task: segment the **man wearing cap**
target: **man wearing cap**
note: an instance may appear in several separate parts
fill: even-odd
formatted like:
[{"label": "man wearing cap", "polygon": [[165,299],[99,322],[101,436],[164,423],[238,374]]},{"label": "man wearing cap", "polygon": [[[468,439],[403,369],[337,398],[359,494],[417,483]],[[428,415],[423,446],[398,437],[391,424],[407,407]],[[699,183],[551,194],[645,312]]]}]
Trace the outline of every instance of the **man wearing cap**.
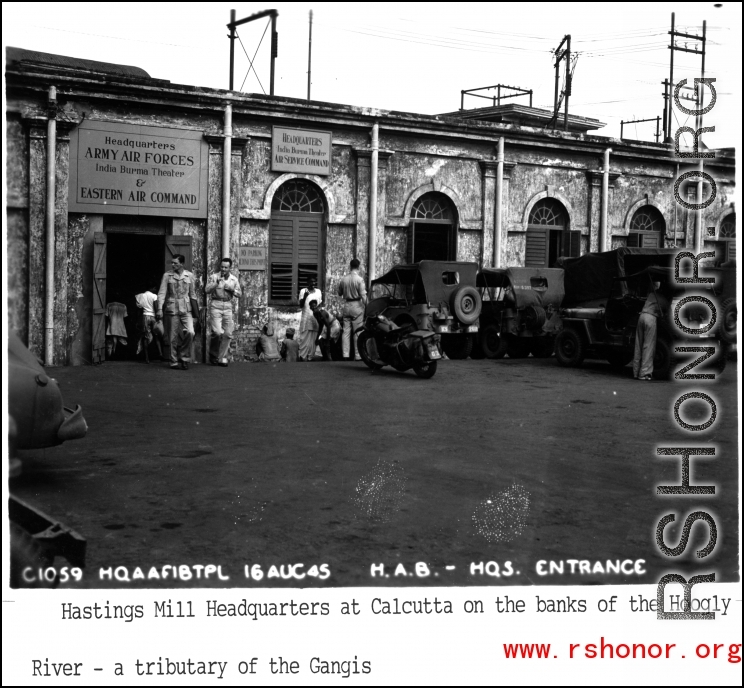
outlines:
[{"label": "man wearing cap", "polygon": [[234,327],[232,299],[241,295],[241,290],[238,278],[231,273],[232,260],[228,257],[224,257],[220,265],[220,272],[213,274],[206,285],[206,294],[211,295],[209,314],[211,333],[209,351],[209,359],[211,364],[226,367],[228,363],[227,355]]},{"label": "man wearing cap", "polygon": [[354,334],[355,354],[355,360],[361,360],[357,345],[358,335],[363,323],[363,316],[367,298],[366,289],[363,278],[359,275],[360,261],[355,258],[350,261],[350,273],[343,277],[339,285],[338,294],[343,297],[345,301],[342,312],[343,328],[342,350],[344,359],[348,359],[350,355],[351,335],[353,330]]},{"label": "man wearing cap", "polygon": [[175,254],[171,261],[172,269],[164,274],[158,291],[156,320],[160,321],[163,317],[163,309],[170,318],[168,336],[170,344],[170,368],[187,370],[194,336],[193,311],[196,307],[195,281],[194,274],[184,268],[185,258],[182,254]]}]

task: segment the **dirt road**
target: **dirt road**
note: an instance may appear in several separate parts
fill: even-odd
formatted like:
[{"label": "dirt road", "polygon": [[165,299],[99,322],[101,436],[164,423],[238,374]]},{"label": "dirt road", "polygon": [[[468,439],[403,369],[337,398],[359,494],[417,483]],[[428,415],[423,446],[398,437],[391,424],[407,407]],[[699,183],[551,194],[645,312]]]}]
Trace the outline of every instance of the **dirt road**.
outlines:
[{"label": "dirt road", "polygon": [[[229,582],[211,578],[208,584],[231,586],[495,584],[655,583],[669,565],[654,545],[656,523],[666,512],[680,515],[666,530],[667,543],[679,542],[679,524],[690,510],[712,507],[718,523],[718,546],[706,563],[724,581],[737,580],[736,368],[732,363],[714,386],[719,414],[713,428],[695,441],[716,445],[716,459],[693,461],[692,482],[718,484],[717,497],[656,497],[655,485],[680,482],[680,459],[658,459],[656,445],[692,441],[672,420],[673,403],[689,383],[640,383],[602,363],[588,363],[581,369],[562,369],[555,360],[443,361],[434,379],[423,380],[387,369],[373,374],[361,364],[340,363],[280,364],[234,364],[227,368],[198,365],[187,371],[170,371],[164,364],[108,363],[101,366],[53,369],[68,405],[81,404],[90,429],[87,438],[57,448],[24,454],[24,474],[11,485],[14,492],[80,532],[89,540],[85,587],[191,585],[197,581],[147,579],[128,583],[100,579],[100,568],[161,569],[165,565],[220,565]],[[692,552],[707,543],[707,527],[697,525],[679,571],[703,572]],[[295,576],[326,563],[330,577],[280,578],[298,564]],[[685,409],[687,419],[707,418],[707,407],[689,402]],[[260,565],[262,581],[244,578],[244,566]],[[267,577],[273,565],[280,577]],[[619,574],[611,567],[625,561]]]}]

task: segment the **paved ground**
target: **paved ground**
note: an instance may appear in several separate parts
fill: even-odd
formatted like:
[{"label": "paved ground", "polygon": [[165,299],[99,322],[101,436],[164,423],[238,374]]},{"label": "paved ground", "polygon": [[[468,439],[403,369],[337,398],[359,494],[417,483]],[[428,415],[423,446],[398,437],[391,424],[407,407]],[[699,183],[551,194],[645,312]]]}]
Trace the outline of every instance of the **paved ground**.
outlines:
[{"label": "paved ground", "polygon": [[[687,570],[699,573],[715,568],[719,580],[737,580],[737,535],[736,365],[731,364],[714,386],[720,416],[702,441],[716,444],[718,459],[693,461],[693,482],[718,484],[717,498],[662,498],[654,496],[655,484],[678,481],[679,463],[654,457],[658,442],[692,442],[673,422],[671,407],[685,386],[680,383],[640,383],[602,363],[588,363],[581,369],[561,369],[555,360],[443,361],[434,379],[423,380],[387,369],[373,374],[361,364],[319,362],[299,365],[234,364],[225,369],[199,365],[186,372],[170,371],[164,364],[108,363],[98,367],[54,368],[67,404],[81,403],[90,428],[87,438],[54,449],[24,453],[24,475],[11,484],[14,492],[76,529],[88,539],[87,586],[97,586],[99,566],[160,567],[166,564],[221,564],[232,585],[254,584],[243,578],[243,564],[260,564],[265,574],[272,565],[328,564],[332,577],[322,585],[428,584],[655,582],[669,567],[653,545],[656,522],[665,514],[713,507],[718,526],[718,546],[704,567],[686,551]],[[599,560],[645,559],[646,575],[568,575],[538,576],[537,561]],[[509,577],[470,575],[470,562],[492,561],[520,572]],[[393,576],[399,562],[412,574],[415,562],[426,562],[432,573],[428,578]],[[697,526],[690,543],[697,549],[708,539],[705,526]],[[369,577],[372,563],[385,563],[390,578]],[[687,419],[704,418],[706,408],[687,403]],[[264,579],[260,585],[298,585],[298,580]],[[680,532],[669,526],[668,541],[676,545]]]}]

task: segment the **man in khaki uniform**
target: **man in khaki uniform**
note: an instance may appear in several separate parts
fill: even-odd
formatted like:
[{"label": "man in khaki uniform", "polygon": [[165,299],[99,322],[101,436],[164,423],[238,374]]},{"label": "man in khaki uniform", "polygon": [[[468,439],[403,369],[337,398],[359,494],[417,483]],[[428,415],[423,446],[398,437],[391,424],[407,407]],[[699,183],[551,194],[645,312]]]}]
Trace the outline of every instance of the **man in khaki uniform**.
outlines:
[{"label": "man in khaki uniform", "polygon": [[176,253],[171,261],[172,269],[164,274],[158,291],[156,320],[162,320],[164,309],[166,314],[171,316],[167,335],[170,342],[170,368],[187,370],[194,336],[194,328],[192,314],[192,303],[196,304],[195,279],[192,273],[184,268],[185,257]]},{"label": "man in khaki uniform", "polygon": [[355,348],[355,360],[361,360],[357,344],[358,335],[363,323],[363,318],[367,297],[364,281],[359,273],[360,261],[355,258],[350,261],[350,273],[343,277],[339,285],[338,294],[344,297],[345,302],[342,310],[343,330],[342,348],[344,360],[350,357],[351,334],[353,329]]},{"label": "man in khaki uniform", "polygon": [[226,367],[228,363],[227,355],[234,327],[232,299],[241,295],[241,287],[237,276],[231,274],[232,261],[228,256],[221,260],[220,272],[212,275],[207,283],[205,291],[211,298],[209,310],[209,315],[211,332],[209,352],[210,364]]},{"label": "man in khaki uniform", "polygon": [[637,324],[633,365],[634,378],[643,381],[651,381],[653,377],[653,366],[656,348],[658,320],[667,314],[669,307],[669,302],[663,294],[659,293],[660,283],[654,282],[648,294]]}]

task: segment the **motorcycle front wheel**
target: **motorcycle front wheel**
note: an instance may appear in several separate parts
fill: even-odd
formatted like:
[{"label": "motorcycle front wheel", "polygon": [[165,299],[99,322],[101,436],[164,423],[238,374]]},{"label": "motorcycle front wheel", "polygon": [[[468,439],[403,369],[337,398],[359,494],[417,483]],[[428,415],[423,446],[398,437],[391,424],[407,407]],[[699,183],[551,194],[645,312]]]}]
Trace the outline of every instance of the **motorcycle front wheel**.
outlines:
[{"label": "motorcycle front wheel", "polygon": [[424,363],[418,363],[413,365],[413,369],[416,375],[421,378],[428,379],[434,376],[436,372],[437,368],[437,361],[429,361]]},{"label": "motorcycle front wheel", "polygon": [[377,370],[382,369],[383,365],[375,361],[376,355],[374,339],[368,331],[364,331],[359,334],[357,341],[359,353],[364,363],[372,370]]}]

